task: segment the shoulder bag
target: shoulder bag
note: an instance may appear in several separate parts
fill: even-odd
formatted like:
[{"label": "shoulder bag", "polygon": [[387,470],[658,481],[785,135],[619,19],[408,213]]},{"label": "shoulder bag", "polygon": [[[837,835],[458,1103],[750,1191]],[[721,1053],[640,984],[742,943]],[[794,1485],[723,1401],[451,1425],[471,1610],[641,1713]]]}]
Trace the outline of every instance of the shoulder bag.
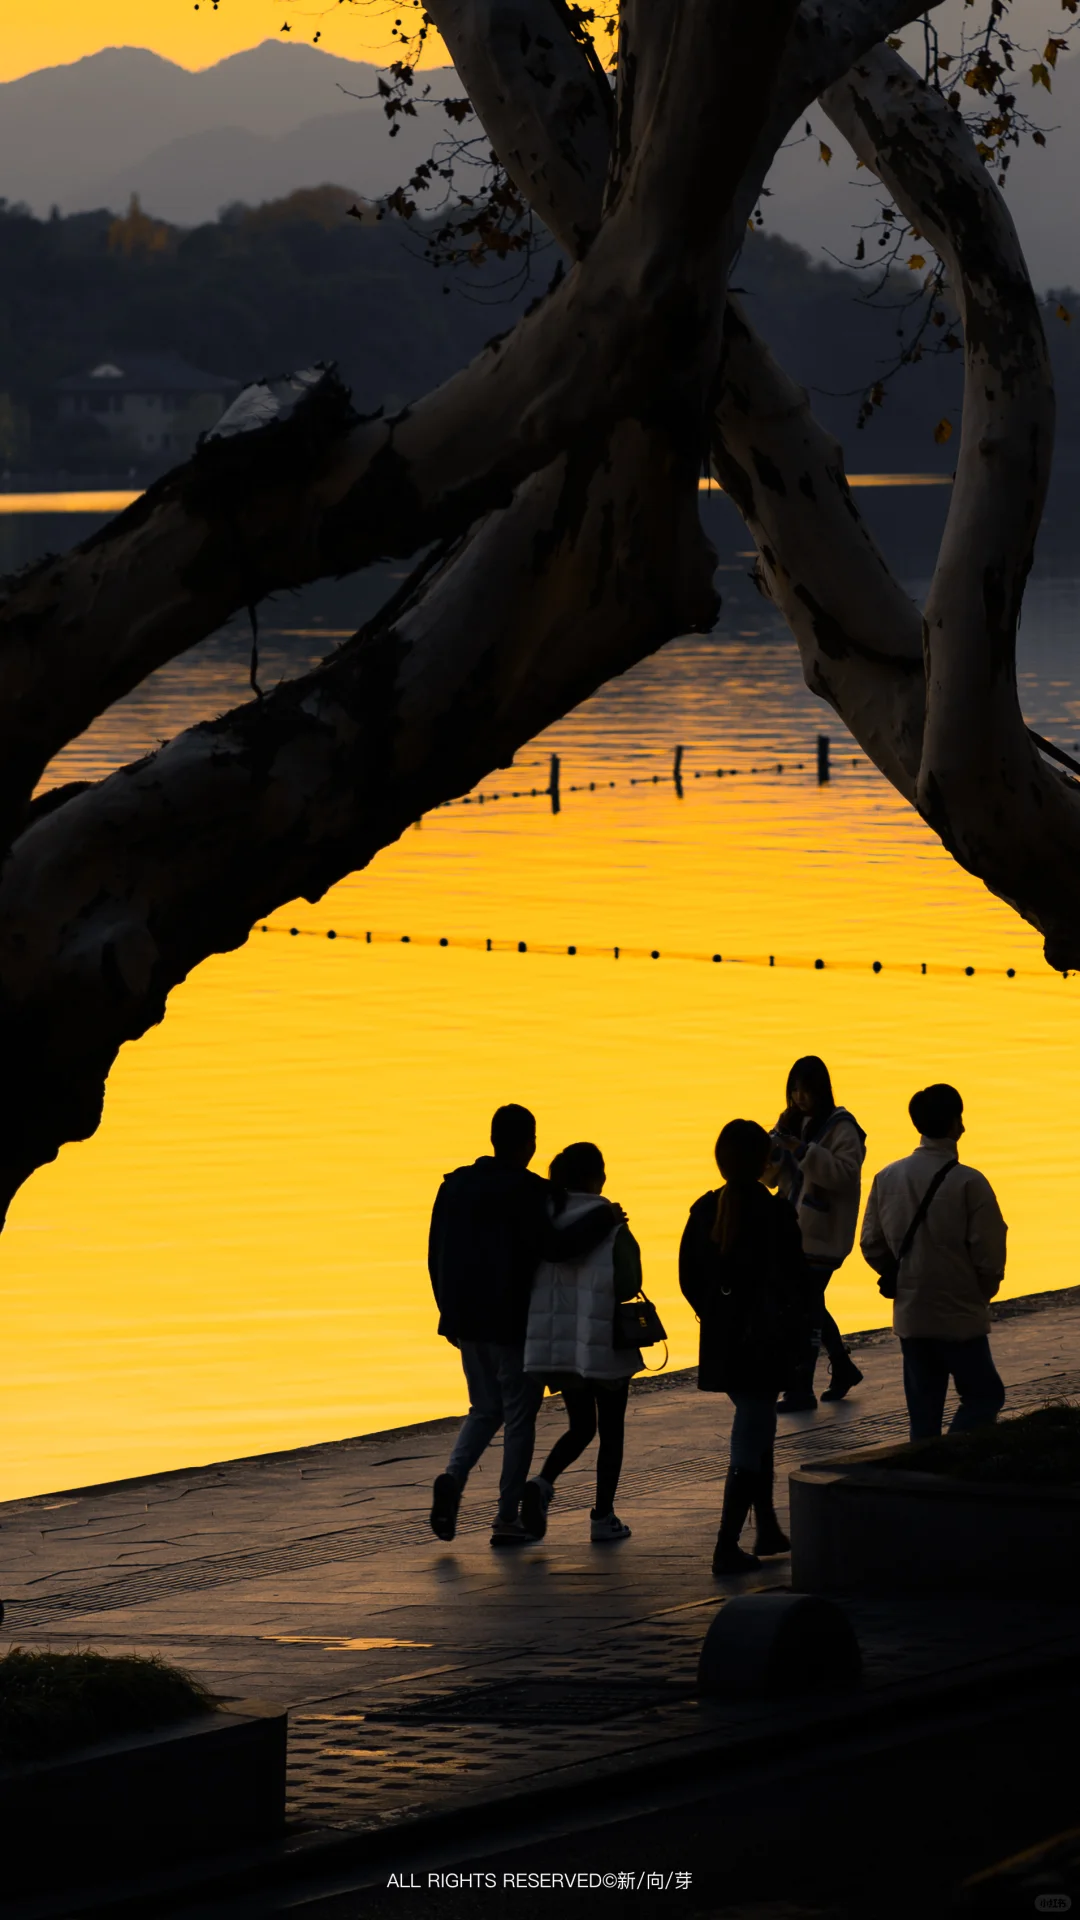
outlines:
[{"label": "shoulder bag", "polygon": [[655,1305],[640,1290],[635,1298],[616,1302],[614,1319],[613,1344],[617,1350],[651,1346],[666,1341],[667,1335]]},{"label": "shoulder bag", "polygon": [[900,1267],[910,1251],[919,1229],[924,1221],[933,1198],[943,1181],[958,1163],[954,1159],[941,1167],[933,1177],[905,1233],[895,1256],[890,1256],[886,1264],[879,1272],[878,1281],[879,1292],[885,1299],[896,1299]]}]

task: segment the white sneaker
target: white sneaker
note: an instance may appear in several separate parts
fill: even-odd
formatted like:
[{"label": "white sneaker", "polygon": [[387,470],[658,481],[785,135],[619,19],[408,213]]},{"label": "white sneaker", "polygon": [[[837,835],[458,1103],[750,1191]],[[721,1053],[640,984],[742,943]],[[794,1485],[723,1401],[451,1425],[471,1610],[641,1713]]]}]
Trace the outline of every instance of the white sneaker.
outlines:
[{"label": "white sneaker", "polygon": [[624,1540],[631,1536],[631,1528],[620,1521],[614,1511],[604,1516],[598,1516],[593,1509],[590,1515],[590,1538],[592,1543],[606,1543]]},{"label": "white sneaker", "polygon": [[554,1486],[538,1474],[526,1483],[521,1504],[521,1519],[526,1531],[537,1541],[546,1535],[548,1510],[554,1497]]}]

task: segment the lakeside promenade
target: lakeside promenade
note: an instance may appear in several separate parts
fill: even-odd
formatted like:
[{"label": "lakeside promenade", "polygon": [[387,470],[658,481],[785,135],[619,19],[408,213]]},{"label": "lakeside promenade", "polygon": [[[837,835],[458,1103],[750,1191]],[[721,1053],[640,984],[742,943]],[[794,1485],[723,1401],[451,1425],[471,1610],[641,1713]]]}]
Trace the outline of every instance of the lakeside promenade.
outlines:
[{"label": "lakeside promenade", "polygon": [[[523,1550],[494,1552],[487,1541],[501,1457],[496,1444],[468,1485],[457,1540],[442,1545],[428,1531],[431,1479],[444,1464],[454,1420],[97,1488],[48,1494],[0,1506],[0,1587],[8,1607],[0,1644],[155,1653],[188,1669],[220,1696],[278,1700],[290,1706],[289,1849],[299,1854],[332,1840],[401,1837],[402,1855],[431,1819],[484,1802],[526,1808],[536,1793],[626,1775],[822,1716],[866,1713],[892,1693],[935,1684],[944,1677],[1080,1646],[1074,1610],[1040,1599],[1035,1579],[1030,1603],[958,1596],[905,1603],[859,1598],[848,1607],[863,1646],[866,1682],[858,1703],[708,1703],[693,1699],[697,1655],[711,1618],[727,1596],[786,1585],[786,1558],[739,1578],[717,1579],[709,1572],[732,1412],[725,1396],[698,1394],[689,1373],[643,1381],[631,1395],[619,1512],[634,1529],[628,1543],[594,1548],[588,1540],[594,1449],[561,1479],[545,1541]],[[853,1339],[866,1382],[845,1401],[782,1422],[777,1452],[777,1505],[786,1509],[786,1471],[803,1460],[906,1435],[898,1344],[888,1332]],[[1008,1389],[1007,1412],[1080,1394],[1080,1288],[1004,1304],[992,1335],[995,1357]],[[538,1449],[565,1423],[558,1398],[541,1409]]]}]

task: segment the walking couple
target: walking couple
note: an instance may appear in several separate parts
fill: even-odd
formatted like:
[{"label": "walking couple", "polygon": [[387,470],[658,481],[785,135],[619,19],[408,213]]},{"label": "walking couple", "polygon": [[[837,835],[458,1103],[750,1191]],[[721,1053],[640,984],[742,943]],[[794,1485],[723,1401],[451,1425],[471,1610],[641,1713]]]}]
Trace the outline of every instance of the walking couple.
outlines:
[{"label": "walking couple", "polygon": [[[491,1544],[497,1548],[525,1545],[544,1536],[556,1481],[599,1433],[595,1504],[590,1516],[590,1537],[595,1544],[625,1540],[631,1532],[613,1511],[624,1446],[624,1425],[630,1377],[643,1366],[639,1349],[616,1346],[616,1304],[640,1291],[640,1253],[621,1207],[602,1197],[606,1173],[601,1151],[590,1143],[575,1143],[554,1158],[547,1181],[528,1170],[536,1149],[536,1120],[525,1107],[509,1105],[498,1108],[491,1123],[492,1153],[445,1176],[435,1201],[429,1240],[429,1270],[439,1314],[439,1332],[460,1350],[470,1406],[444,1472],[435,1480],[430,1525],[440,1540],[454,1539],[461,1497],[470,1472],[501,1426],[504,1430],[503,1462]],[[529,1479],[538,1412],[546,1385],[563,1396],[569,1423],[536,1477]]]}]

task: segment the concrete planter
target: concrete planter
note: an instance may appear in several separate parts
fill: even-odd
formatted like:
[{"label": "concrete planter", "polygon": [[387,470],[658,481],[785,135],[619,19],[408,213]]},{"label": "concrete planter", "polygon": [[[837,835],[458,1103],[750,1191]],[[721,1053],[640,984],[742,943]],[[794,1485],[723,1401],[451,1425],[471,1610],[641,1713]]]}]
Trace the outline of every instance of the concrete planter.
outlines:
[{"label": "concrete planter", "polygon": [[805,1592],[881,1591],[914,1593],[972,1589],[1029,1592],[1034,1567],[1042,1594],[1074,1593],[1080,1574],[1080,1488],[1052,1488],[1027,1484],[990,1485],[912,1469],[883,1468],[881,1463],[902,1450],[893,1444],[838,1455],[798,1469],[789,1476],[793,1589]]},{"label": "concrete planter", "polygon": [[88,1886],[225,1850],[233,1850],[277,1837],[284,1825],[287,1714],[283,1709],[243,1700],[222,1711],[203,1714],[164,1729],[106,1741],[55,1760],[0,1770],[0,1845],[5,1895],[49,1892],[73,1886]]}]

